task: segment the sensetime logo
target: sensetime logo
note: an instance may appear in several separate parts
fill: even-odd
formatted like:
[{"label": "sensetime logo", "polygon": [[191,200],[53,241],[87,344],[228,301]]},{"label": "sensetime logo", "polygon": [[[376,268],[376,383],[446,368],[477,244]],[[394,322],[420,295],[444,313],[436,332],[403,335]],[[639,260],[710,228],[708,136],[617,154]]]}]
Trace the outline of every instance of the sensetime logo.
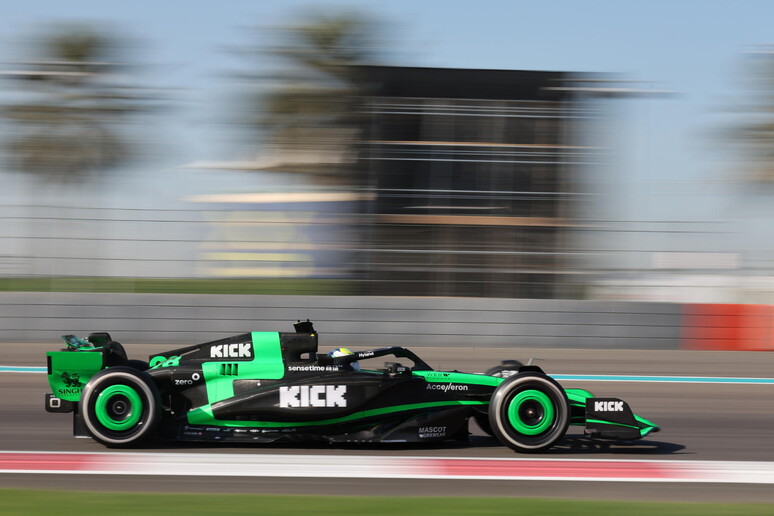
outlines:
[{"label": "sensetime logo", "polygon": [[319,408],[342,407],[347,407],[347,401],[345,396],[347,391],[347,385],[311,385],[309,386],[283,386],[279,388],[279,408],[286,408],[319,407]]}]

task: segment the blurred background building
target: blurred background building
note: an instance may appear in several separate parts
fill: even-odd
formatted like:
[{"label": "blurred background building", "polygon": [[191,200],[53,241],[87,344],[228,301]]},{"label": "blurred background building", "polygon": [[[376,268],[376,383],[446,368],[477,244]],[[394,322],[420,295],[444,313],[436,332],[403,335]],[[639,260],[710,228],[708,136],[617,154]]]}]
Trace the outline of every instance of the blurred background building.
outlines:
[{"label": "blurred background building", "polygon": [[361,156],[362,167],[375,194],[367,209],[373,223],[369,229],[367,275],[372,294],[447,296],[546,298],[566,296],[567,278],[573,267],[565,253],[568,228],[577,224],[573,210],[578,184],[572,177],[581,169],[576,165],[591,159],[596,149],[578,145],[573,133],[583,119],[592,117],[588,108],[562,87],[569,74],[558,72],[388,67],[369,67],[366,71],[373,93],[365,102],[368,124]]}]

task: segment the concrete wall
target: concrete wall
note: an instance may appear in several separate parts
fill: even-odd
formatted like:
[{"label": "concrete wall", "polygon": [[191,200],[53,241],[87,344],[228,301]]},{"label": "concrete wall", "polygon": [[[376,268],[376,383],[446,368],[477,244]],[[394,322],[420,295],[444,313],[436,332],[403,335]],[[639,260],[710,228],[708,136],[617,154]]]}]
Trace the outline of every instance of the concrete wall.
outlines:
[{"label": "concrete wall", "polygon": [[680,304],[617,302],[464,298],[413,298],[391,297],[192,295],[174,294],[31,293],[0,292],[0,342],[57,342],[60,335],[69,333],[84,336],[93,331],[109,331],[116,340],[126,344],[137,342],[192,344],[247,331],[292,331],[291,323],[299,319],[311,319],[321,334],[321,346],[349,345],[357,347],[441,345],[452,346],[666,349],[677,349],[680,344]]}]

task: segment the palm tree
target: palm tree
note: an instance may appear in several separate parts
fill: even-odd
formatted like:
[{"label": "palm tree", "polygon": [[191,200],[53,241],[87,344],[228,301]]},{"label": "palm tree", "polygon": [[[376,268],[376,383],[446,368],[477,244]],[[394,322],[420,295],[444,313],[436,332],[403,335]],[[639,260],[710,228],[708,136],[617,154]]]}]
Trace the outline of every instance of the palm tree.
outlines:
[{"label": "palm tree", "polygon": [[[346,164],[353,161],[354,146],[360,136],[362,126],[360,103],[366,87],[360,66],[372,62],[374,57],[374,25],[362,15],[346,12],[325,15],[312,15],[295,24],[280,30],[280,44],[260,53],[261,57],[279,58],[287,67],[276,74],[254,76],[261,87],[251,101],[248,122],[251,129],[261,135],[265,146],[281,157],[274,160],[284,163],[283,169],[336,177],[337,182],[351,183]],[[287,166],[289,161],[296,166]],[[267,88],[266,82],[273,84]]]},{"label": "palm tree", "polygon": [[127,69],[127,64],[118,61],[120,46],[114,36],[87,26],[59,25],[37,38],[39,57],[22,63],[17,70],[5,70],[2,75],[18,84],[19,88],[14,93],[18,101],[4,107],[1,113],[13,124],[12,136],[4,142],[14,168],[58,181],[76,180],[117,166],[127,161],[134,154],[121,125],[129,115],[145,109],[143,99],[137,94],[138,90],[118,83],[118,73]]},{"label": "palm tree", "polygon": [[735,114],[739,116],[731,131],[723,131],[720,136],[735,146],[737,153],[735,163],[744,163],[745,167],[741,181],[759,186],[774,184],[774,45],[765,45],[744,53],[742,80],[746,92],[734,108]]}]

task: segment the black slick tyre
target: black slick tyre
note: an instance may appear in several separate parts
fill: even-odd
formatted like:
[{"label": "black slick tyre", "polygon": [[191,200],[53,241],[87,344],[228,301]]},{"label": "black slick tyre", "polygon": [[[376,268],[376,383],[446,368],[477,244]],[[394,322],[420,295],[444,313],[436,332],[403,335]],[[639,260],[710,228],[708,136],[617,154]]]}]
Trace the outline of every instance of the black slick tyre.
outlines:
[{"label": "black slick tyre", "polygon": [[544,374],[529,371],[517,374],[506,379],[494,392],[490,401],[489,412],[489,422],[492,433],[500,442],[518,452],[535,453],[547,450],[563,437],[569,424],[569,403],[564,390],[557,382]]},{"label": "black slick tyre", "polygon": [[161,417],[158,391],[154,383],[147,374],[130,367],[114,367],[100,371],[89,380],[83,389],[79,403],[79,413],[88,432],[95,440],[109,447],[128,447],[140,443],[155,433]]},{"label": "black slick tyre", "polygon": [[149,364],[145,361],[133,359],[128,359],[126,365],[126,366],[134,369],[140,371],[145,371],[149,368]]},{"label": "black slick tyre", "polygon": [[[515,360],[504,360],[501,364],[488,369],[484,374],[488,376],[492,376],[500,378],[508,378],[518,373],[519,368],[523,366],[522,362]],[[476,423],[483,432],[490,436],[493,436],[492,430],[489,421],[488,413],[476,413],[473,417]]]}]

